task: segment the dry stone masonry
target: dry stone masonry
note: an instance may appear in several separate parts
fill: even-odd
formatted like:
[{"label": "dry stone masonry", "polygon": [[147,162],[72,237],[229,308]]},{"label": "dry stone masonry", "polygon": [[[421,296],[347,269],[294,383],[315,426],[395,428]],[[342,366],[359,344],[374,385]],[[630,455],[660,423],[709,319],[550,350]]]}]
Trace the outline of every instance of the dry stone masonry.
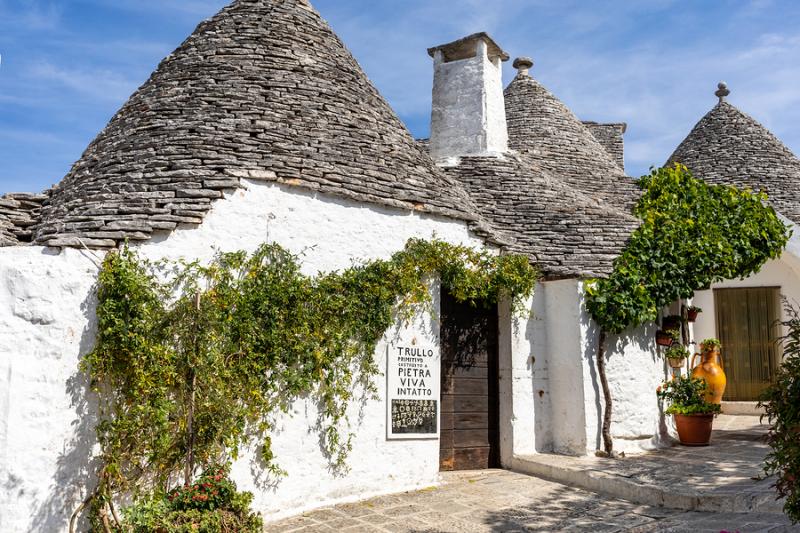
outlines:
[{"label": "dry stone masonry", "polygon": [[559,100],[528,73],[533,61],[528,60],[518,64],[519,73],[505,91],[506,112],[510,147],[527,154],[553,176],[594,197],[619,206],[629,211],[640,195],[634,180],[626,176],[623,170],[583,123]]},{"label": "dry stone masonry", "polygon": [[112,119],[46,201],[33,237],[36,245],[112,247],[124,240],[148,240],[155,232],[172,230],[181,224],[200,224],[214,201],[223,197],[224,191],[239,187],[241,178],[278,182],[365,202],[442,215],[468,221],[477,232],[493,241],[493,234],[481,221],[476,208],[459,184],[443,174],[419,148],[396,115],[366,77],[353,57],[306,0],[238,0],[204,23],[167,59]]},{"label": "dry stone masonry", "polygon": [[[529,74],[534,62],[524,56],[513,61],[519,73],[503,93],[499,69],[509,56],[484,32],[427,50],[434,59],[434,103],[431,140],[415,141],[360,68],[348,50],[306,0],[237,0],[198,28],[174,53],[167,57],[96,138],[60,184],[43,194],[9,194],[0,199],[0,247],[31,243],[48,246],[112,248],[127,240],[145,240],[183,225],[199,225],[217,199],[242,186],[241,179],[273,182],[357,201],[432,214],[467,222],[471,230],[484,241],[528,254],[551,277],[584,277],[605,274],[638,222],[629,214],[640,193],[634,179],[624,175],[624,123],[581,122],[568,108]],[[706,180],[766,190],[777,209],[796,222],[800,222],[800,206],[797,201],[800,161],[764,127],[723,100],[730,92],[722,84],[717,94],[721,102],[702,119],[669,160],[683,162]],[[433,162],[429,150],[448,160],[441,167]]]},{"label": "dry stone masonry", "polygon": [[517,242],[511,246],[515,251],[526,254],[539,264],[548,277],[568,277],[599,276],[610,272],[613,259],[618,256],[631,234],[638,225],[638,220],[615,207],[598,202],[578,189],[552,176],[527,154],[509,154],[502,158],[492,157],[463,157],[459,165],[446,169],[463,183],[486,217],[497,227],[502,227],[516,236]]},{"label": "dry stone masonry", "polygon": [[48,199],[48,192],[40,194],[24,193],[10,193],[0,197],[0,246],[12,246],[30,242],[32,237],[32,228],[39,220],[42,204]]},{"label": "dry stone masonry", "polygon": [[719,99],[718,104],[702,118],[670,157],[667,164],[683,163],[698,177],[712,183],[729,184],[766,192],[774,208],[795,223],[800,223],[800,160],[772,133],[751,117],[724,100],[730,92],[724,83],[720,83],[715,94]]},{"label": "dry stone masonry", "polygon": [[591,121],[582,121],[592,135],[611,157],[614,162],[624,171],[624,135],[627,129],[627,123],[599,123]]}]

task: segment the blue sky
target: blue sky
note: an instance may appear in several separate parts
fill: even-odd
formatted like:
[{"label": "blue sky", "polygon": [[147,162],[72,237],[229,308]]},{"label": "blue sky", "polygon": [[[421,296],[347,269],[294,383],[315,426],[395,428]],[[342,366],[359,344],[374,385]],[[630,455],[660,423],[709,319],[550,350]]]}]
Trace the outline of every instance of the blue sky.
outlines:
[{"label": "blue sky", "polygon": [[[636,176],[663,162],[701,116],[714,105],[716,82],[726,80],[732,92],[730,101],[771,129],[796,153],[800,151],[800,3],[793,0],[650,0],[618,2],[571,0],[318,0],[313,4],[331,24],[415,136],[428,135],[432,65],[424,49],[478,31],[488,31],[512,56],[529,55],[535,59],[533,74],[584,120],[627,121],[626,162],[629,173]],[[59,181],[113,114],[150,73],[200,22],[226,4],[226,0],[0,0],[0,192],[40,190]],[[513,76],[511,65],[506,63],[506,80]]]}]

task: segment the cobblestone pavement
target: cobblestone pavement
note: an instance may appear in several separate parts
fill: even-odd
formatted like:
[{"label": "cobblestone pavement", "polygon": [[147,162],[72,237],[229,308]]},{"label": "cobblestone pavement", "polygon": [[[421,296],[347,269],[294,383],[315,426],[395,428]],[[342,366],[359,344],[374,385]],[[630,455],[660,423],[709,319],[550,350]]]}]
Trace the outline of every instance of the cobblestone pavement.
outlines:
[{"label": "cobblestone pavement", "polygon": [[800,531],[800,527],[791,527],[785,518],[777,514],[753,513],[708,513],[679,511],[633,504],[625,501],[605,498],[592,493],[521,474],[500,470],[444,473],[442,485],[415,492],[384,496],[361,502],[322,509],[280,522],[267,524],[266,531],[272,533],[295,532],[406,532],[410,533],[457,532],[548,532],[555,531],[586,532],[608,532],[623,531],[632,533],[665,532],[719,533],[723,530],[742,533]]}]

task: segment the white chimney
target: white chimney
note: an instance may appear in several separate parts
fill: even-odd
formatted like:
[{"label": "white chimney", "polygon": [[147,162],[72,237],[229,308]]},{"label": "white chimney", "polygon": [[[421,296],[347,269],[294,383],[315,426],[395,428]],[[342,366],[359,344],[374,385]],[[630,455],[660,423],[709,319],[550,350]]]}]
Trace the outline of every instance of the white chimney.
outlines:
[{"label": "white chimney", "polygon": [[430,146],[431,157],[439,161],[455,157],[473,155],[491,155],[506,152],[508,148],[508,136],[502,82],[502,63],[510,58],[486,33],[477,33],[454,42],[429,49],[428,54],[434,58],[434,80],[433,89]]}]

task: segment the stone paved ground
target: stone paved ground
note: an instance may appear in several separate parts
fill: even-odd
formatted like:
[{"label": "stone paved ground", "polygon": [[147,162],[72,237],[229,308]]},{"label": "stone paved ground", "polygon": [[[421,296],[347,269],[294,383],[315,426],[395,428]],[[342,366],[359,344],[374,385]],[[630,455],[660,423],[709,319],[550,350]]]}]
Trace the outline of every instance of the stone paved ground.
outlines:
[{"label": "stone paved ground", "polygon": [[638,505],[624,501],[607,498],[522,474],[499,470],[446,473],[441,486],[416,492],[385,496],[357,503],[341,505],[308,513],[288,520],[266,525],[269,533],[300,532],[400,532],[415,533],[544,532],[559,531],[582,532],[608,532],[623,531],[632,533],[667,532],[718,533],[723,530],[742,533],[800,531],[800,527],[792,528],[781,515],[756,513],[714,513],[688,512]]},{"label": "stone paved ground", "polygon": [[715,419],[711,445],[697,448],[676,445],[670,448],[628,457],[620,460],[594,457],[571,457],[548,454],[520,457],[515,463],[515,470],[546,478],[556,482],[579,487],[644,504],[662,504],[677,509],[727,512],[756,510],[770,512],[780,512],[781,504],[776,502],[771,479],[763,479],[763,460],[769,450],[763,438],[768,428],[760,424],[758,416],[731,416],[721,415]]},{"label": "stone paved ground", "polygon": [[[445,473],[442,485],[417,492],[385,496],[362,502],[319,510],[280,522],[268,524],[265,531],[279,533],[292,531],[315,532],[454,532],[541,532],[562,531],[607,532],[622,531],[635,533],[662,532],[719,533],[723,530],[742,533],[800,531],[800,526],[792,527],[784,516],[776,512],[725,512],[726,508],[741,511],[747,508],[742,506],[754,500],[743,495],[772,498],[769,480],[753,480],[761,474],[760,464],[767,450],[761,439],[765,430],[756,417],[719,416],[716,422],[711,446],[703,448],[676,447],[620,460],[605,460],[594,458],[562,458],[573,471],[589,471],[594,476],[604,476],[604,482],[622,480],[641,491],[661,487],[669,495],[684,491],[689,499],[708,498],[716,512],[687,511],[633,503],[637,495],[628,493],[625,501],[523,474],[499,470]],[[764,504],[760,508],[776,511],[779,506]],[[680,499],[662,497],[661,501],[681,503]]]}]

